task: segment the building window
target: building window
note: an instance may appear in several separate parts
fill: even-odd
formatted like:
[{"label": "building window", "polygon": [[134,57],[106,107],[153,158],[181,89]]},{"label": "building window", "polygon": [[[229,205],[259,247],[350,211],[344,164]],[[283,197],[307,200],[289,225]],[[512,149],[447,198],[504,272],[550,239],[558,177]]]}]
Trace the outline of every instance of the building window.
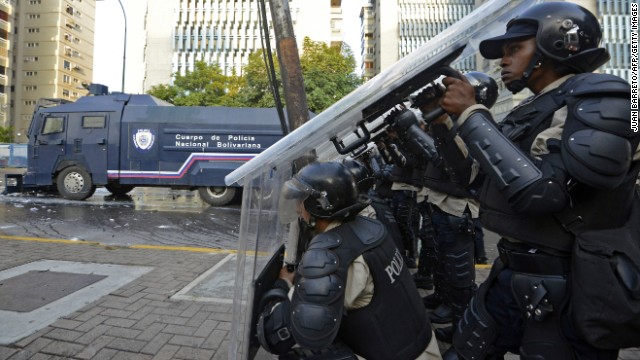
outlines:
[{"label": "building window", "polygon": [[30,0],[30,5],[40,5],[42,3],[41,0]]},{"label": "building window", "polygon": [[63,68],[66,70],[71,70],[71,62],[70,62],[66,60],[64,60],[63,63]]},{"label": "building window", "polygon": [[39,43],[35,42],[29,42],[26,44],[28,48],[32,48],[39,47]]},{"label": "building window", "polygon": [[39,28],[28,28],[27,31],[29,33],[39,33]]},{"label": "building window", "polygon": [[70,78],[70,76],[68,75],[63,75],[63,82],[66,83],[71,83]]},{"label": "building window", "polygon": [[36,105],[37,101],[35,100],[25,100],[23,105],[30,106]]},{"label": "building window", "polygon": [[67,13],[71,15],[74,15],[74,8],[72,6],[68,5],[67,4],[66,11]]},{"label": "building window", "polygon": [[36,62],[38,61],[38,57],[36,56],[26,56],[24,59],[25,62]]},{"label": "building window", "polygon": [[64,97],[68,97],[66,98],[70,97],[70,95],[69,90],[65,89],[62,90],[62,96]]},{"label": "building window", "polygon": [[38,75],[37,71],[26,71],[25,74],[26,77],[33,77]]},{"label": "building window", "polygon": [[28,19],[38,19],[40,18],[40,14],[29,14],[27,15]]},{"label": "building window", "polygon": [[37,90],[37,86],[35,85],[28,85],[26,86],[25,87],[25,91],[35,91]]}]

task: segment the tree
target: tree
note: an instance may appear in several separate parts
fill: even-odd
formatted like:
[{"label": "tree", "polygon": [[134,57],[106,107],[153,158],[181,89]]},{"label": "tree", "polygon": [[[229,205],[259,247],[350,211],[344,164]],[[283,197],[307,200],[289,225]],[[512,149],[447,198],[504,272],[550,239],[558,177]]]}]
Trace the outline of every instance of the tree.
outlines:
[{"label": "tree", "polygon": [[228,78],[223,74],[218,64],[208,64],[203,61],[199,61],[195,63],[193,71],[188,71],[183,75],[179,73],[174,74],[174,85],[164,85],[164,84],[153,86],[148,93],[161,99],[168,101],[177,106],[215,106],[222,105],[226,94]]},{"label": "tree", "polygon": [[[178,106],[218,106],[241,107],[274,107],[275,103],[264,59],[263,50],[258,50],[249,55],[249,61],[243,68],[243,75],[239,76],[233,71],[231,76],[224,76],[218,64],[207,64],[201,61],[195,63],[194,71],[188,71],[184,76],[178,73],[174,74],[174,85],[154,85],[148,93]],[[312,112],[319,113],[359,86],[362,81],[354,74],[356,63],[350,48],[346,45],[330,47],[326,43],[313,41],[306,37],[303,43],[303,53],[301,57],[301,63],[308,105]],[[283,90],[278,61],[274,58],[276,81],[280,94],[280,99],[284,102]]]},{"label": "tree", "polygon": [[[308,105],[312,112],[319,113],[352,91],[361,84],[360,78],[354,73],[356,65],[354,57],[348,45],[330,47],[325,42],[315,42],[306,36],[303,43],[303,53],[301,57],[301,65]],[[263,60],[262,49],[250,55],[249,62],[243,69],[247,87],[244,94],[246,106],[270,107],[274,106],[274,101]],[[276,77],[278,86],[281,93],[280,99],[284,99],[277,60],[273,60],[276,65]]]},{"label": "tree", "polygon": [[[249,107],[275,107],[275,103],[272,90],[264,60],[263,50],[261,49],[250,54],[248,62],[243,68],[243,76],[245,80],[245,87],[242,94],[242,102]],[[282,92],[282,83],[280,79],[280,72],[277,58],[274,57],[274,62],[276,78],[276,82],[280,91],[280,98],[284,99]]]},{"label": "tree", "polygon": [[361,84],[361,80],[354,72],[356,66],[355,59],[349,47],[344,42],[341,46],[329,46],[323,42],[316,42],[305,36],[303,43],[303,53],[301,57],[301,63],[308,105],[311,111],[319,113],[333,104],[352,91]]},{"label": "tree", "polygon": [[13,140],[13,128],[11,127],[4,127],[0,126],[0,143],[11,143]]}]

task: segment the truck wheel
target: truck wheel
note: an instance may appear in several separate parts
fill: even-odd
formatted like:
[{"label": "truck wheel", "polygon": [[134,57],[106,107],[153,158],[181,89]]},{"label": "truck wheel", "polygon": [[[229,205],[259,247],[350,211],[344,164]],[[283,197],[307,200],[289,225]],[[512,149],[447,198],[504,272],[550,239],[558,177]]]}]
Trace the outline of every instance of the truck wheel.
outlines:
[{"label": "truck wheel", "polygon": [[63,198],[71,200],[83,200],[91,196],[95,191],[95,186],[92,181],[91,177],[87,171],[81,167],[77,166],[72,166],[62,170],[57,177],[57,183],[56,183],[58,191]]},{"label": "truck wheel", "polygon": [[229,204],[233,199],[236,192],[236,189],[232,187],[216,186],[212,186],[210,187],[200,187],[198,191],[202,200],[209,204],[213,206],[223,206]]},{"label": "truck wheel", "polygon": [[135,188],[135,186],[131,185],[127,185],[111,183],[106,185],[105,186],[105,187],[109,192],[115,196],[123,196],[127,194]]}]

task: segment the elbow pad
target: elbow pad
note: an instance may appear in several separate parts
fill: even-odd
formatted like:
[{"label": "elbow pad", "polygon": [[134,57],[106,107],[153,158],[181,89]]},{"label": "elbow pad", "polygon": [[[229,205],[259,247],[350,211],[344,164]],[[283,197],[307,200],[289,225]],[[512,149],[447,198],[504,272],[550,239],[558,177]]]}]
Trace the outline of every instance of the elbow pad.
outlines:
[{"label": "elbow pad", "polygon": [[487,176],[493,180],[500,191],[502,191],[510,202],[523,190],[542,178],[542,172],[524,152],[502,134],[493,121],[487,110],[477,110],[471,114],[459,129],[459,134],[466,143],[470,153],[480,164],[480,166]]},{"label": "elbow pad", "polygon": [[510,203],[515,210],[521,213],[535,214],[552,213],[558,212],[565,208],[567,201],[567,195],[564,186],[555,179],[551,178],[546,178],[538,181],[529,186],[516,196],[510,200]]}]

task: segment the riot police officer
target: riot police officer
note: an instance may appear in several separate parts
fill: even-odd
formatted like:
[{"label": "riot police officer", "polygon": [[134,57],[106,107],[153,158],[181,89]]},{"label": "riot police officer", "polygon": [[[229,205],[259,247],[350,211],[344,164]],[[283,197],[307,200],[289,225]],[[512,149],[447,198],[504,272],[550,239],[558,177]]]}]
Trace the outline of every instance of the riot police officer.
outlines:
[{"label": "riot police officer", "polygon": [[427,315],[402,255],[382,224],[377,220],[357,215],[369,204],[358,193],[356,181],[346,166],[339,162],[315,162],[304,167],[290,180],[283,185],[279,206],[279,218],[288,223],[298,217],[317,234],[308,243],[295,274],[283,268],[276,286],[282,292],[287,291],[290,297],[280,297],[277,304],[269,303],[261,316],[258,334],[262,344],[267,350],[284,356],[295,342],[299,347],[295,351],[317,359],[349,358],[344,353],[345,348],[366,359],[439,359],[440,355]]},{"label": "riot police officer", "polygon": [[[444,78],[443,83],[448,88],[439,103],[446,112],[456,116],[457,132],[481,167],[486,179],[480,196],[482,225],[502,236],[498,246],[499,254],[488,277],[472,300],[453,337],[453,347],[444,355],[444,359],[499,359],[507,352],[519,353],[522,359],[616,359],[618,350],[597,349],[580,336],[571,320],[571,299],[567,285],[574,234],[570,231],[574,225],[589,229],[610,229],[624,226],[631,211],[634,183],[640,168],[640,135],[629,128],[629,84],[616,76],[591,73],[610,58],[605,48],[600,48],[601,30],[596,17],[584,8],[569,2],[551,2],[532,6],[509,22],[505,34],[480,42],[480,52],[487,59],[499,59],[502,81],[513,94],[528,87],[534,94],[512,110],[501,124],[496,124],[488,110],[475,102],[473,89],[465,79]],[[566,212],[575,214],[575,224],[562,221],[557,215]],[[443,117],[436,120],[455,132],[451,119]]]},{"label": "riot police officer", "polygon": [[[479,216],[479,203],[472,195],[472,190],[476,190],[479,179],[477,175],[477,166],[472,166],[473,160],[464,148],[464,154],[459,148],[460,144],[446,137],[448,130],[442,125],[435,125],[429,132],[433,135],[443,135],[436,138],[435,145],[439,156],[428,160],[423,180],[431,213],[431,220],[435,235],[436,265],[434,293],[424,298],[425,307],[433,309],[430,318],[434,324],[458,323],[476,289],[475,278],[475,229],[474,222]],[[437,96],[439,88],[430,85],[414,97],[412,107],[417,108],[424,114],[432,110],[433,99]],[[436,336],[440,341],[450,342],[453,334],[453,326],[436,329]],[[445,161],[442,156],[448,153],[453,153],[452,157],[460,154],[458,162]],[[469,184],[471,176],[475,180]]]}]

